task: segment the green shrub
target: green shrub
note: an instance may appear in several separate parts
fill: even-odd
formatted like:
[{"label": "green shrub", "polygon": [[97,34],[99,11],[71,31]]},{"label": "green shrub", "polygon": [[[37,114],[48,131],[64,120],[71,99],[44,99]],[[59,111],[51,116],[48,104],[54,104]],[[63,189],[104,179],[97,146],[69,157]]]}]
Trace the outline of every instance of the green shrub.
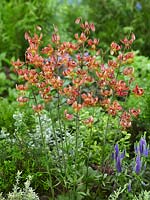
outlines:
[{"label": "green shrub", "polygon": [[85,11],[88,12],[88,18],[96,24],[97,29],[96,34],[98,39],[99,37],[101,41],[100,46],[106,48],[113,40],[116,41],[125,34],[128,34],[132,32],[135,34],[137,40],[136,41],[134,45],[135,48],[140,50],[141,55],[150,56],[150,44],[149,35],[150,25],[149,21],[150,15],[149,9],[150,11],[150,1],[148,0],[131,1],[129,0],[123,1],[125,0],[98,0],[100,1],[95,0],[91,1],[92,0],[83,0],[82,2],[85,6],[85,10],[89,5],[89,9]]}]

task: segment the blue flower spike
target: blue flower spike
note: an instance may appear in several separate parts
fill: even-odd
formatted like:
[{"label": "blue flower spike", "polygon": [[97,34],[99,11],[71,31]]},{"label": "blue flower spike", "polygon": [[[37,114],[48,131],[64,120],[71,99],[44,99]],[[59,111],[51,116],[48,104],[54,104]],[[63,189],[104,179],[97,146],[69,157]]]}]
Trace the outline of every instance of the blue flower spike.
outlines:
[{"label": "blue flower spike", "polygon": [[140,155],[138,154],[136,158],[135,172],[138,174],[140,173],[142,167],[142,163]]},{"label": "blue flower spike", "polygon": [[135,145],[135,153],[138,154],[142,155],[146,157],[148,156],[149,150],[149,146],[147,145],[145,137],[142,137],[139,142],[139,144]]},{"label": "blue flower spike", "polygon": [[119,171],[119,174],[122,170],[122,160],[125,156],[125,149],[121,154],[119,150],[119,146],[117,143],[114,148],[113,160],[114,158],[115,162],[115,165],[118,173]]}]

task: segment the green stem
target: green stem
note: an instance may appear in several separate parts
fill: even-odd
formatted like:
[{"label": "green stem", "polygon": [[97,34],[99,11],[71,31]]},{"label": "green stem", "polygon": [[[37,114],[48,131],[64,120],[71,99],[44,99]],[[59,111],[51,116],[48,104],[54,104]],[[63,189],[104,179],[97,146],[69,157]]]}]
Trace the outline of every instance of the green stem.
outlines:
[{"label": "green stem", "polygon": [[75,162],[76,168],[77,170],[77,166],[78,154],[78,140],[79,126],[79,112],[77,112],[76,119],[76,133],[75,138],[76,136],[75,147]]},{"label": "green stem", "polygon": [[52,124],[52,129],[54,136],[56,146],[57,154],[57,156],[59,161],[58,165],[59,163],[59,167],[61,171],[61,175],[63,172],[61,162],[60,156],[58,143],[56,133],[54,122],[53,122],[51,109],[49,109],[50,116]]},{"label": "green stem", "polygon": [[107,136],[109,123],[110,117],[110,115],[108,115],[107,118],[106,126],[104,131],[103,140],[103,146],[102,150],[103,148],[102,155],[102,167],[106,166],[105,165],[104,161],[105,159],[106,143],[106,140]]},{"label": "green stem", "polygon": [[40,115],[38,112],[38,116],[40,129],[42,139],[43,147],[45,148],[43,148],[45,156],[46,156],[46,167],[49,177],[49,185],[51,190],[52,198],[52,199],[56,198],[54,196],[54,192],[52,180],[51,171],[49,165],[49,161],[48,163],[49,159],[49,154],[47,150],[47,147],[45,137],[43,133],[41,119],[40,120]]},{"label": "green stem", "polygon": [[[42,140],[43,150],[44,155],[45,153],[46,161],[46,167],[49,178],[49,184],[51,191],[52,199],[54,200],[55,196],[54,198],[54,191],[52,182],[52,178],[50,169],[49,164],[49,158],[48,154],[49,156],[47,149],[46,140],[43,132],[41,120],[39,112],[38,114],[38,118],[40,130]],[[33,88],[32,91],[34,99],[36,105],[38,105],[36,97],[34,93]]]},{"label": "green stem", "polygon": [[89,165],[90,151],[90,145],[91,147],[90,142],[92,135],[93,130],[91,126],[90,128],[90,138],[88,146],[88,151],[87,155],[88,155],[87,160],[87,164],[86,168],[87,166],[86,177],[86,191],[87,193],[88,185],[88,181],[89,169]]},{"label": "green stem", "polygon": [[75,140],[75,170],[76,174],[75,172],[74,183],[74,187],[73,185],[74,193],[74,200],[78,199],[77,198],[77,192],[76,194],[77,185],[77,179],[78,165],[78,140],[79,126],[79,111],[77,111],[76,116],[76,123],[75,121],[76,125]]},{"label": "green stem", "polygon": [[66,163],[64,151],[63,135],[63,133],[61,121],[60,105],[60,96],[58,91],[58,97],[57,106],[58,120],[59,127],[61,135],[61,139],[62,153],[64,168],[65,178],[66,180]]}]

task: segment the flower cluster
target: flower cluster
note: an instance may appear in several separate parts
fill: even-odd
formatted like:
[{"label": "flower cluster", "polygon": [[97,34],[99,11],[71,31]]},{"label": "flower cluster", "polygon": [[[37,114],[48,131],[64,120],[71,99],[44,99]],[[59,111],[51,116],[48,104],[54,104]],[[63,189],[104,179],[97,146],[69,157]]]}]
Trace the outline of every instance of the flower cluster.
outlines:
[{"label": "flower cluster", "polygon": [[137,174],[140,173],[142,166],[142,159],[141,161],[142,156],[147,157],[149,152],[149,147],[146,142],[145,137],[142,137],[139,142],[139,143],[135,145],[135,149],[136,159],[135,166],[134,170]]},{"label": "flower cluster", "polygon": [[113,158],[115,161],[115,165],[118,173],[119,171],[119,174],[122,170],[122,160],[125,156],[125,150],[121,153],[119,149],[119,145],[117,143],[114,148]]},{"label": "flower cluster", "polygon": [[[65,103],[72,107],[72,114],[65,110],[64,114],[67,119],[72,120],[76,114],[85,107],[102,107],[106,112],[114,117],[119,115],[120,119],[120,124],[124,129],[131,126],[132,116],[137,117],[141,110],[132,108],[128,111],[123,108],[122,102],[119,102],[119,97],[127,98],[130,92],[138,96],[143,95],[144,91],[137,85],[132,90],[130,87],[134,80],[134,76],[133,75],[134,71],[133,67],[129,66],[134,60],[134,56],[133,52],[127,52],[130,48],[135,38],[134,34],[132,34],[130,39],[126,38],[121,40],[122,45],[117,44],[116,42],[112,42],[110,46],[110,54],[114,56],[112,59],[105,63],[104,62],[99,49],[99,40],[95,38],[90,38],[90,34],[95,31],[95,27],[93,23],[83,22],[81,18],[77,18],[75,23],[80,25],[81,29],[81,33],[75,33],[75,42],[62,42],[57,27],[54,28],[54,33],[52,34],[51,43],[41,49],[42,37],[41,33],[39,37],[36,33],[32,38],[28,33],[25,33],[25,38],[29,44],[25,54],[25,62],[21,62],[19,59],[12,63],[15,69],[15,71],[25,84],[16,85],[16,89],[20,91],[20,95],[17,100],[22,105],[34,98],[33,108],[36,112],[40,112],[45,107],[45,103],[51,102],[54,98],[62,97],[66,100]],[[84,119],[86,124],[92,124],[94,120],[92,115],[89,119]],[[120,79],[122,75],[128,77],[127,81]],[[28,95],[32,92],[32,96]]]},{"label": "flower cluster", "polygon": [[[135,161],[135,165],[133,171],[137,174],[139,174],[141,172],[142,166],[142,158],[144,157],[148,157],[149,151],[149,144],[148,146],[145,138],[146,137],[142,137],[139,142],[135,144],[135,154],[136,156]],[[117,143],[114,148],[114,152],[112,156],[115,161],[115,166],[117,170],[118,173],[122,172],[122,160],[125,156],[125,150],[121,153],[119,149],[119,145]],[[145,164],[146,166],[146,163]]]}]

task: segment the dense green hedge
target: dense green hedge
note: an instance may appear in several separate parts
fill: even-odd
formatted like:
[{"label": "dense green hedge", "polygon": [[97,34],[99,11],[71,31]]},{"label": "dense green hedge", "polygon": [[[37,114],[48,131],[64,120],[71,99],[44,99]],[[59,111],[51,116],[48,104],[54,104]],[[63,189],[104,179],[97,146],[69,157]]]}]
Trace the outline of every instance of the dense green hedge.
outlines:
[{"label": "dense green hedge", "polygon": [[101,40],[100,47],[108,47],[112,41],[122,37],[126,34],[128,35],[130,32],[134,32],[136,36],[135,48],[140,50],[143,55],[149,56],[150,43],[149,36],[150,25],[149,21],[150,15],[150,1],[146,0],[134,1],[126,0],[128,1],[120,0],[95,0],[91,1],[89,0],[75,1],[45,0],[40,2],[36,0],[32,1],[22,1],[24,0],[16,1],[12,0],[8,1],[4,0],[1,0],[0,9],[0,32],[1,36],[0,39],[0,54],[6,52],[6,58],[11,58],[12,56],[19,57],[24,57],[24,51],[27,46],[23,36],[25,32],[30,30],[33,33],[37,25],[41,26],[45,35],[44,37],[46,40],[50,39],[50,35],[52,31],[52,25],[54,24],[58,26],[61,33],[64,33],[62,39],[70,38],[72,32],[76,33],[77,29],[72,25],[75,19],[80,16],[86,20],[95,22],[96,27],[96,36]]}]

